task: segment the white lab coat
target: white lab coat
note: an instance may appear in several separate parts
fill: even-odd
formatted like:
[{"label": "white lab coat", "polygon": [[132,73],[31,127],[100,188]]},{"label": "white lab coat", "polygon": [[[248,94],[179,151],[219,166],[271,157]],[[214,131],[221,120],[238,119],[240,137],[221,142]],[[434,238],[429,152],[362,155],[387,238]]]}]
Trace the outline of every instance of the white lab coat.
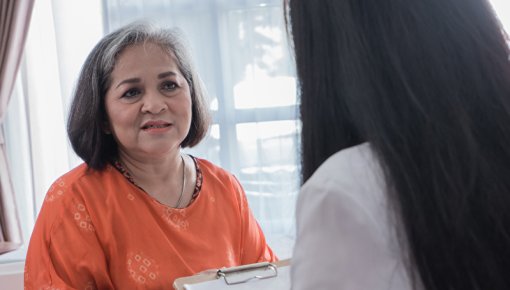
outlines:
[{"label": "white lab coat", "polygon": [[404,253],[396,239],[395,223],[387,207],[386,187],[381,168],[368,142],[338,152],[324,162],[304,185],[298,198],[297,207],[297,236],[292,260],[291,279],[293,290],[312,289],[384,290],[403,290],[411,289],[410,280],[405,269],[403,257]]}]

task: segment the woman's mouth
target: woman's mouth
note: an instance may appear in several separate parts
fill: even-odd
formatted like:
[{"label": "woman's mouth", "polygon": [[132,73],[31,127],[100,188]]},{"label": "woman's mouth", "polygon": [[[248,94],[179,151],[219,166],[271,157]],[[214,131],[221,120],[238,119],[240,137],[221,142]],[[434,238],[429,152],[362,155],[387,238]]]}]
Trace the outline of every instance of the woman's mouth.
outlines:
[{"label": "woman's mouth", "polygon": [[141,129],[146,132],[153,133],[160,133],[168,131],[172,124],[164,121],[149,121],[142,125]]},{"label": "woman's mouth", "polygon": [[144,130],[158,128],[165,128],[170,126],[170,124],[161,124],[159,125],[146,125],[142,126],[143,131]]}]

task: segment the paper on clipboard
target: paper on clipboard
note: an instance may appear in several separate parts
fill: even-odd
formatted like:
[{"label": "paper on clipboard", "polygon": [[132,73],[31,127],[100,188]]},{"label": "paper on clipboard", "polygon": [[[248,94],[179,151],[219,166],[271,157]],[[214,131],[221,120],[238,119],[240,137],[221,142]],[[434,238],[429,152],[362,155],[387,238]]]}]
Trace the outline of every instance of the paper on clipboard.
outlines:
[{"label": "paper on clipboard", "polygon": [[290,260],[286,260],[273,263],[259,263],[230,268],[224,269],[220,269],[213,273],[182,278],[177,279],[174,284],[175,289],[182,290],[220,290],[224,289],[233,290],[249,290],[254,289],[277,290],[286,290],[290,289]]}]

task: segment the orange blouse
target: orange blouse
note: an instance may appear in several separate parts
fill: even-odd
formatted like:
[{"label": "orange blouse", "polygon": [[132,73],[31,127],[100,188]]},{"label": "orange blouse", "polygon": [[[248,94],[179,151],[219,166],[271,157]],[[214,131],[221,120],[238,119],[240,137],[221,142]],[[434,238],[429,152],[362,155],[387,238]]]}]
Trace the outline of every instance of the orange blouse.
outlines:
[{"label": "orange blouse", "polygon": [[61,177],[50,187],[38,217],[31,239],[25,265],[25,289],[172,289],[173,282],[177,277],[188,276],[209,269],[234,266],[263,261],[273,261],[277,259],[268,245],[260,228],[249,208],[244,191],[234,176],[205,160],[196,158],[202,171],[203,181],[201,190],[195,201],[183,209],[176,209],[163,205],[128,180],[111,165],[101,171],[92,170],[82,164]]}]

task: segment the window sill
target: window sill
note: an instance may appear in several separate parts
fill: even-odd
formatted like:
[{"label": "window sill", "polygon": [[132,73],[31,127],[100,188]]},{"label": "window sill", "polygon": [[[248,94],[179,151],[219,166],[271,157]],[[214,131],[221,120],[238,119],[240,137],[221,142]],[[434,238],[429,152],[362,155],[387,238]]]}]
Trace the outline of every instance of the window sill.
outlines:
[{"label": "window sill", "polygon": [[0,255],[0,275],[2,272],[3,266],[11,264],[20,263],[20,262],[24,263],[26,255],[26,250],[24,247],[20,247],[22,248],[9,252]]}]

